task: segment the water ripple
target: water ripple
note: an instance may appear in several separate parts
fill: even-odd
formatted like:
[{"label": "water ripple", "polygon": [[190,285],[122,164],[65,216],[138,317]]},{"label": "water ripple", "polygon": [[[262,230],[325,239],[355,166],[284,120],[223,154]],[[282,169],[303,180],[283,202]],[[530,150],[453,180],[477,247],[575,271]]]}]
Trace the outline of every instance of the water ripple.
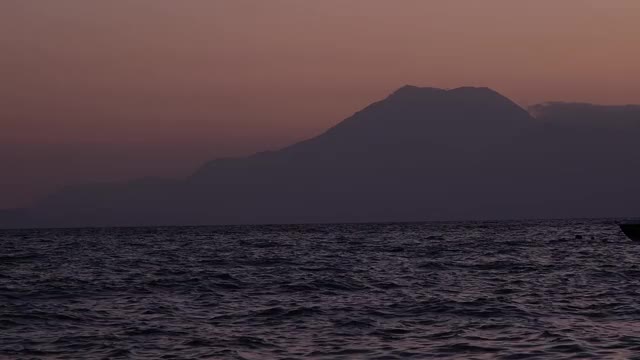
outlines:
[{"label": "water ripple", "polygon": [[626,239],[611,220],[568,220],[560,221],[329,225],[22,230],[0,232],[0,358],[102,358],[339,359],[476,358],[522,359],[539,358],[628,358],[640,352],[640,337],[636,334],[640,323],[640,246]]}]

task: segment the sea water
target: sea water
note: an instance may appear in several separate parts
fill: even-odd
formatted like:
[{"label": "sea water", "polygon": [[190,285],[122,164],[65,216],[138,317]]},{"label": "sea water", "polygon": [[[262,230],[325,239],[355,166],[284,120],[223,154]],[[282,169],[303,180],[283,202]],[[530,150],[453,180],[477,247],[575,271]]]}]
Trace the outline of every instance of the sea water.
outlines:
[{"label": "sea water", "polygon": [[220,359],[314,359],[497,358],[508,359],[537,358],[632,357],[640,354],[640,245],[625,238],[613,220],[546,221],[318,225],[12,230],[0,231],[0,358],[123,358],[172,359],[195,358]]}]

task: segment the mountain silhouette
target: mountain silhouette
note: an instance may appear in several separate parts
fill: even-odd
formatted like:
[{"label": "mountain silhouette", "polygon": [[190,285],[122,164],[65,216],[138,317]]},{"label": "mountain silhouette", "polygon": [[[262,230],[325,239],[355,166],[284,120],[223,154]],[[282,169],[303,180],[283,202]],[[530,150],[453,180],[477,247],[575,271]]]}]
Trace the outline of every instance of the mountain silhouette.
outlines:
[{"label": "mountain silhouette", "polygon": [[[177,181],[147,179],[123,184],[95,184],[66,188],[41,200],[30,209],[20,212],[20,225],[38,226],[188,225],[211,224],[390,221],[637,216],[640,212],[640,160],[634,151],[640,131],[640,106],[609,107],[586,104],[552,103],[537,105],[527,111],[500,94],[488,88],[464,87],[450,90],[404,86],[386,98],[370,105],[318,136],[275,151],[262,152],[245,158],[218,159],[205,164],[186,179]],[[3,226],[14,226],[16,215],[12,212]]]}]

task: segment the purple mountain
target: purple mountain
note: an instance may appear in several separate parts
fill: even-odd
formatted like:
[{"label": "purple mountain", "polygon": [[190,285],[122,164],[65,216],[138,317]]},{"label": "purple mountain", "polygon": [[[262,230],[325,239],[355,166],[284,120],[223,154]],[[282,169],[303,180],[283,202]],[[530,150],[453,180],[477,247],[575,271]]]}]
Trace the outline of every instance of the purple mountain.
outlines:
[{"label": "purple mountain", "polygon": [[96,184],[64,189],[42,200],[29,209],[0,218],[0,226],[80,226],[332,222],[386,221],[639,216],[640,206],[640,159],[634,151],[640,135],[640,107],[602,107],[586,104],[549,103],[535,106],[529,112],[491,89],[466,87],[449,90],[404,86],[379,102],[374,103],[318,136],[280,150],[260,153],[244,158],[218,159],[205,164],[190,177],[180,181],[147,180],[121,184]]}]

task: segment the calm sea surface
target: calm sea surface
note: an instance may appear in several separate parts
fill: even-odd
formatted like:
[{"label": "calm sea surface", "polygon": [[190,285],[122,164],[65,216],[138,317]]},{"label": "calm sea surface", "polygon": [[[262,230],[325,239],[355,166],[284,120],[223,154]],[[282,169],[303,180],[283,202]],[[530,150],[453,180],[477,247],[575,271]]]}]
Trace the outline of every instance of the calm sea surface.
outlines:
[{"label": "calm sea surface", "polygon": [[0,231],[0,358],[129,358],[170,359],[197,358],[220,359],[312,359],[497,358],[625,358],[640,355],[640,244],[626,239],[612,220],[564,221],[217,227],[139,228]]}]

